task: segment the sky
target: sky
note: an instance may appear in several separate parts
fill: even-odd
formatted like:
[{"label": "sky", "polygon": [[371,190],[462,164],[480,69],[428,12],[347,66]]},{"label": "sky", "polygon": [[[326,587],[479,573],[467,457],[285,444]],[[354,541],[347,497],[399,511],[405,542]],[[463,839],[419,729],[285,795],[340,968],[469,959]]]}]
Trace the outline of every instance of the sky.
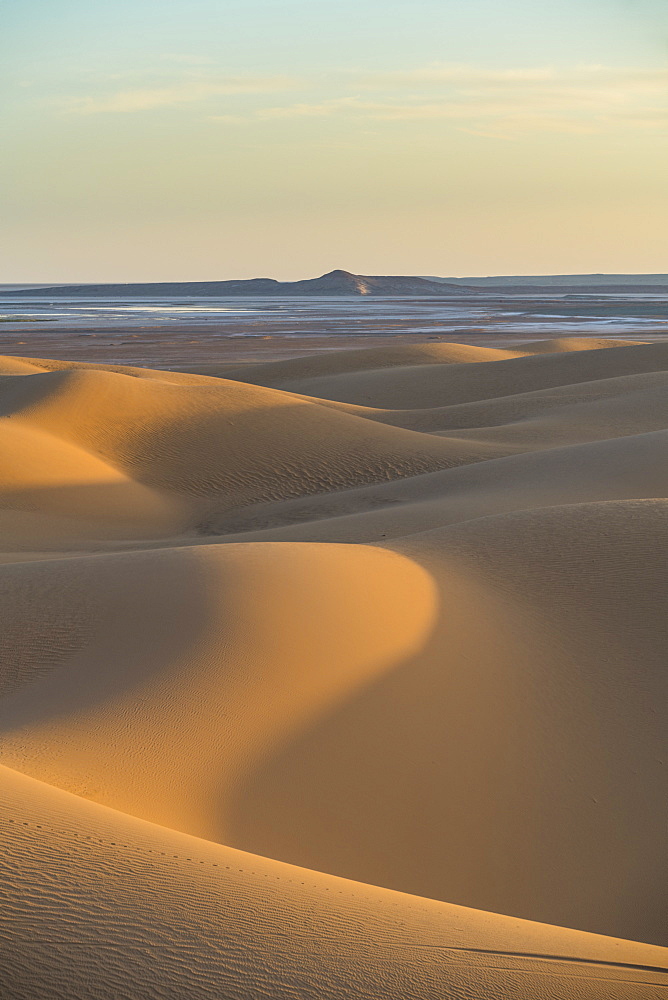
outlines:
[{"label": "sky", "polygon": [[0,0],[0,95],[3,155],[0,159],[0,282],[200,280],[270,276],[285,280],[313,276],[338,267],[364,274],[458,275],[668,271],[668,2],[664,0],[180,0]]}]

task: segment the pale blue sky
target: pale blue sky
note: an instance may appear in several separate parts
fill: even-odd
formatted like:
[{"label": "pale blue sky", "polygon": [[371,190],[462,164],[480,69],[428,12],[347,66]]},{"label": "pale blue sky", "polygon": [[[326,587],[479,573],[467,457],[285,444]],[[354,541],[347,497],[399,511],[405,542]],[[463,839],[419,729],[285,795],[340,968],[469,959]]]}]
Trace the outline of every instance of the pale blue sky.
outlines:
[{"label": "pale blue sky", "polygon": [[8,250],[1,260],[0,281],[211,278],[267,273],[292,278],[338,266],[367,272],[467,273],[599,270],[665,270],[668,73],[668,4],[663,0],[418,0],[409,2],[281,0],[6,0],[0,3],[0,53],[5,155],[0,170]]}]

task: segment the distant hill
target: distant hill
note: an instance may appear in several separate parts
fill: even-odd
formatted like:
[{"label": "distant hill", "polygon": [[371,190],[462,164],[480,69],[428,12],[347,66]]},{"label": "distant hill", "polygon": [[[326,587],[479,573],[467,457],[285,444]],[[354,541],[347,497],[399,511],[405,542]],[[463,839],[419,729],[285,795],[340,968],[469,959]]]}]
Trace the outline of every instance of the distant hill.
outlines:
[{"label": "distant hill", "polygon": [[21,290],[21,296],[82,296],[164,297],[293,296],[404,296],[468,294],[474,291],[463,286],[411,276],[370,276],[358,275],[342,270],[335,270],[317,278],[290,282],[281,282],[268,278],[226,281],[61,285]]},{"label": "distant hill", "polygon": [[627,294],[633,293],[668,294],[668,274],[613,274],[522,276],[500,276],[453,278],[413,276],[366,276],[338,269],[316,278],[283,283],[271,278],[194,282],[172,282],[48,285],[18,286],[0,285],[0,296],[12,294],[41,297],[83,297],[94,296],[152,298],[183,297],[346,296],[390,297],[395,296],[438,296],[495,293],[507,295]]},{"label": "distant hill", "polygon": [[51,288],[54,285],[45,284],[25,283],[21,284],[17,283],[10,283],[6,284],[0,283],[0,293],[9,292],[14,292],[27,290],[30,291],[37,289]]},{"label": "distant hill", "polygon": [[597,273],[593,274],[582,274],[501,276],[465,277],[435,277],[427,276],[425,280],[450,283],[460,283],[469,285],[490,287],[509,284],[522,285],[584,285],[653,284],[668,285],[668,274],[612,274]]},{"label": "distant hill", "polygon": [[457,283],[482,291],[497,291],[504,293],[542,294],[557,293],[595,293],[608,294],[616,292],[661,293],[668,290],[668,274],[577,274],[573,275],[502,276],[446,278],[428,276],[426,280],[437,283],[442,282],[448,284]]}]

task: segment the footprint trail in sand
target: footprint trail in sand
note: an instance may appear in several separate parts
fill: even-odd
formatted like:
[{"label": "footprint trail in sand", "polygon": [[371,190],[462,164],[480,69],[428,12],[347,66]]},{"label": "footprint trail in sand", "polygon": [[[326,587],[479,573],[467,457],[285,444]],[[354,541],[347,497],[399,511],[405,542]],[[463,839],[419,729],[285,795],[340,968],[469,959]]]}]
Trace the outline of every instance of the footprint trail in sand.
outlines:
[{"label": "footprint trail in sand", "polygon": [[665,900],[665,736],[668,543],[668,344],[563,339],[509,351],[445,344],[366,349],[250,366],[212,365],[176,372],[19,358],[0,358],[0,836],[0,981],[8,1000],[165,1000],[229,998],[448,1000],[652,1000],[666,995]]}]

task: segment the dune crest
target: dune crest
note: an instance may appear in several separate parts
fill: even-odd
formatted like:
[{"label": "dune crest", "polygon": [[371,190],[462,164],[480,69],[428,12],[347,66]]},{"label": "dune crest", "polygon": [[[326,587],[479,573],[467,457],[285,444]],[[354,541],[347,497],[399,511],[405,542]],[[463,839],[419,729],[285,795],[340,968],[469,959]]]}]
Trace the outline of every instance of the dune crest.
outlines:
[{"label": "dune crest", "polygon": [[176,372],[21,358],[0,358],[0,828],[3,837],[0,977],[16,1000],[131,996],[181,997],[380,998],[644,1000],[665,995],[668,955],[660,878],[665,858],[666,549],[668,545],[668,345],[566,339],[505,351],[446,344],[360,350],[265,364]]}]

